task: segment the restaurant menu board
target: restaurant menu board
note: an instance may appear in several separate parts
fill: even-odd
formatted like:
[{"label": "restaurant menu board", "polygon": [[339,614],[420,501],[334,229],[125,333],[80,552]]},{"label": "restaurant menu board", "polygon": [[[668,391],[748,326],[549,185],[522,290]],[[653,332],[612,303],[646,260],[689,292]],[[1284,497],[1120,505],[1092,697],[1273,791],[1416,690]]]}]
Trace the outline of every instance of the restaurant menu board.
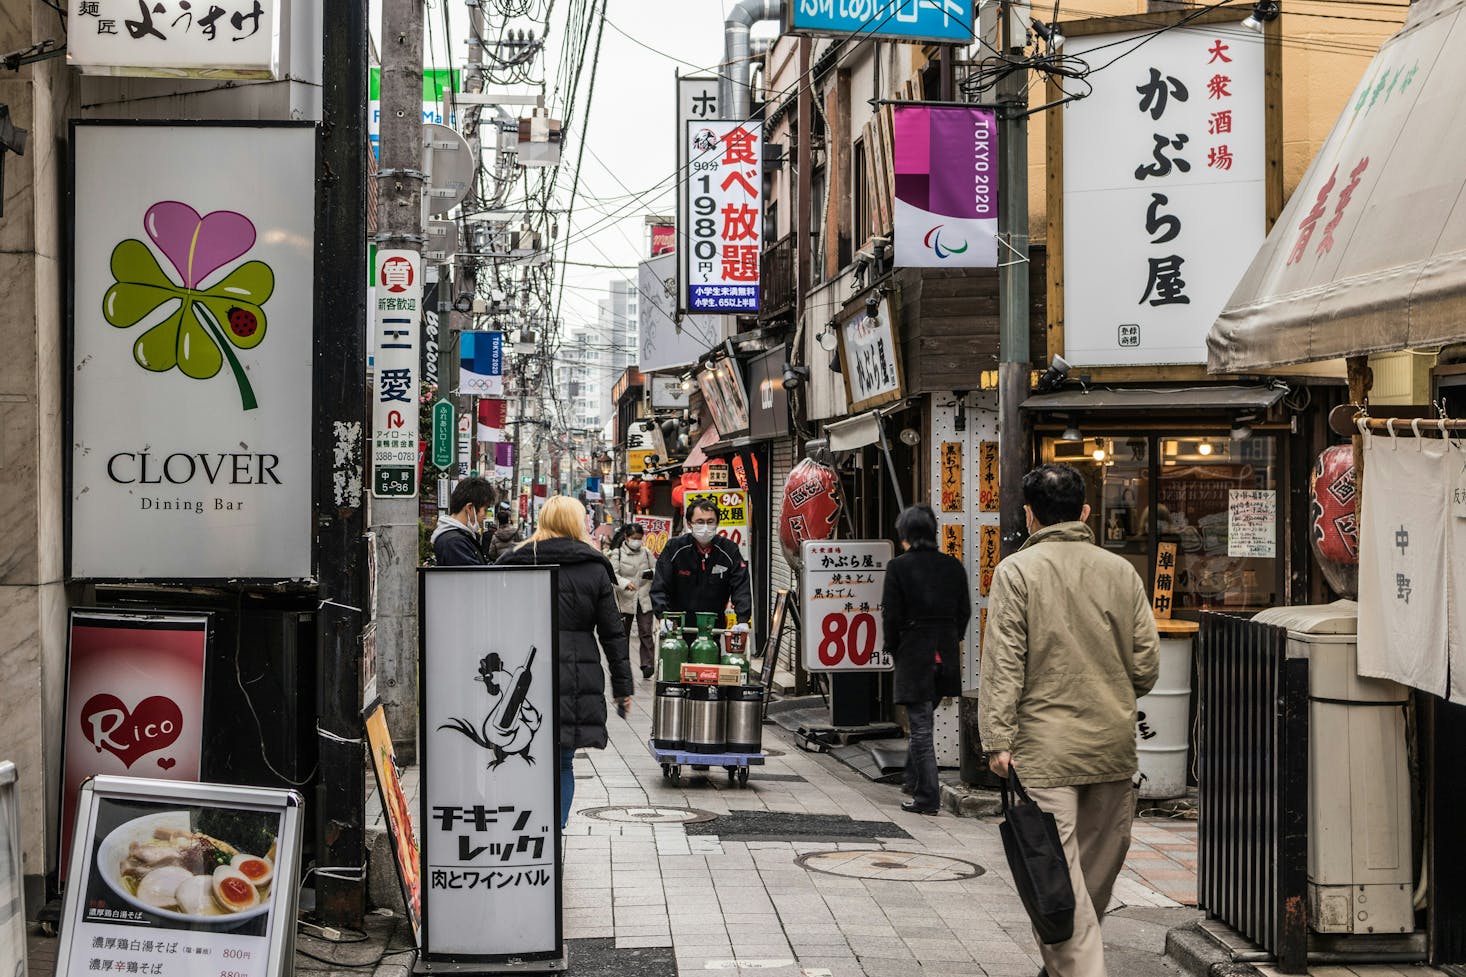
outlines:
[{"label": "restaurant menu board", "polygon": [[299,862],[300,797],[291,791],[101,776],[82,785],[72,848],[74,854],[67,887],[57,974],[111,972],[169,977],[278,977],[292,970]]},{"label": "restaurant menu board", "polygon": [[882,671],[894,668],[894,662],[884,646],[882,607],[885,572],[893,551],[890,541],[823,541],[802,542],[801,602],[804,668],[813,671]]},{"label": "restaurant menu board", "polygon": [[468,964],[534,960],[554,970],[563,956],[561,885],[556,569],[532,567],[423,568],[420,572],[420,843],[422,874],[422,945],[424,961]]},{"label": "restaurant menu board", "polygon": [[0,975],[7,977],[26,977],[26,934],[24,918],[23,875],[18,813],[19,805],[16,768],[12,762],[0,762]]},{"label": "restaurant menu board", "polygon": [[386,719],[385,708],[378,701],[366,711],[365,727],[371,760],[387,825],[387,832],[393,851],[409,920],[412,924],[415,941],[420,935],[421,904],[420,859],[410,808],[401,784],[400,773]]}]

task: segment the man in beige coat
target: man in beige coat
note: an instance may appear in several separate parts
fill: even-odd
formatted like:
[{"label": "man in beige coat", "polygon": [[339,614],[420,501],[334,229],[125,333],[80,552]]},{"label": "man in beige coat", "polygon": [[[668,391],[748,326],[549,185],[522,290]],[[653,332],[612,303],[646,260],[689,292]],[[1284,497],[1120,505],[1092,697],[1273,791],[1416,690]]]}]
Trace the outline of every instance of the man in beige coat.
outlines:
[{"label": "man in beige coat", "polygon": [[1136,698],[1150,691],[1157,678],[1159,641],[1147,594],[1136,569],[1123,558],[1094,544],[1081,475],[1069,465],[1042,465],[1024,477],[1023,488],[1030,536],[1022,549],[999,563],[992,583],[981,663],[979,717],[981,735],[993,772],[1006,777],[1010,764],[1041,808],[1054,815],[1067,858],[1076,901],[1073,937],[1066,942],[1040,947],[1048,977],[1106,977],[1100,923],[1130,844],[1134,802]]}]

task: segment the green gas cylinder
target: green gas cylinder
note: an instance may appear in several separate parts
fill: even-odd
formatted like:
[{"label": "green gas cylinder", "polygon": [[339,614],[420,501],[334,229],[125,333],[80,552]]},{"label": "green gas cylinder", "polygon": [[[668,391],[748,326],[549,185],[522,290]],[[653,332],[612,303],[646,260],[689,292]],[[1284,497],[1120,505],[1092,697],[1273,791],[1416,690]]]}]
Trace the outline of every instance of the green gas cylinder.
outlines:
[{"label": "green gas cylinder", "polygon": [[658,646],[661,682],[677,683],[681,681],[681,666],[688,661],[689,646],[683,636],[684,614],[677,612],[670,612],[663,615],[671,627],[663,636]]},{"label": "green gas cylinder", "polygon": [[697,612],[696,619],[698,634],[690,646],[688,661],[695,664],[716,665],[720,663],[720,650],[717,642],[712,633],[719,619],[720,614]]}]

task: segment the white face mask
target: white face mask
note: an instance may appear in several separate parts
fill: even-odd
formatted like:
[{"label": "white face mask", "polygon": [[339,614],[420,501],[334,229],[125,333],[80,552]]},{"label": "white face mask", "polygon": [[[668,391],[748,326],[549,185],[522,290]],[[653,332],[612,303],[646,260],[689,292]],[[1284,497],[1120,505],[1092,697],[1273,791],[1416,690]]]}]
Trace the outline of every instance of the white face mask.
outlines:
[{"label": "white face mask", "polygon": [[639,552],[643,546],[643,542],[641,540],[633,539],[628,539],[625,544],[628,549],[632,552]]},{"label": "white face mask", "polygon": [[715,537],[717,530],[716,526],[696,525],[691,526],[691,532],[695,540],[702,545],[706,545]]}]

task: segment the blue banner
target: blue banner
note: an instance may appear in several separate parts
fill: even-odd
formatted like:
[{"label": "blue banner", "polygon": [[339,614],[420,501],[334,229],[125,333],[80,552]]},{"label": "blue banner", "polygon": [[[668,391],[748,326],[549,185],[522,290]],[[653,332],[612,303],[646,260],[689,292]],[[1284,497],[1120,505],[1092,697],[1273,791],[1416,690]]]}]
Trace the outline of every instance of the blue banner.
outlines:
[{"label": "blue banner", "polygon": [[910,41],[930,41],[963,44],[973,43],[975,16],[971,0],[791,0],[791,30],[796,33],[853,34]]}]

